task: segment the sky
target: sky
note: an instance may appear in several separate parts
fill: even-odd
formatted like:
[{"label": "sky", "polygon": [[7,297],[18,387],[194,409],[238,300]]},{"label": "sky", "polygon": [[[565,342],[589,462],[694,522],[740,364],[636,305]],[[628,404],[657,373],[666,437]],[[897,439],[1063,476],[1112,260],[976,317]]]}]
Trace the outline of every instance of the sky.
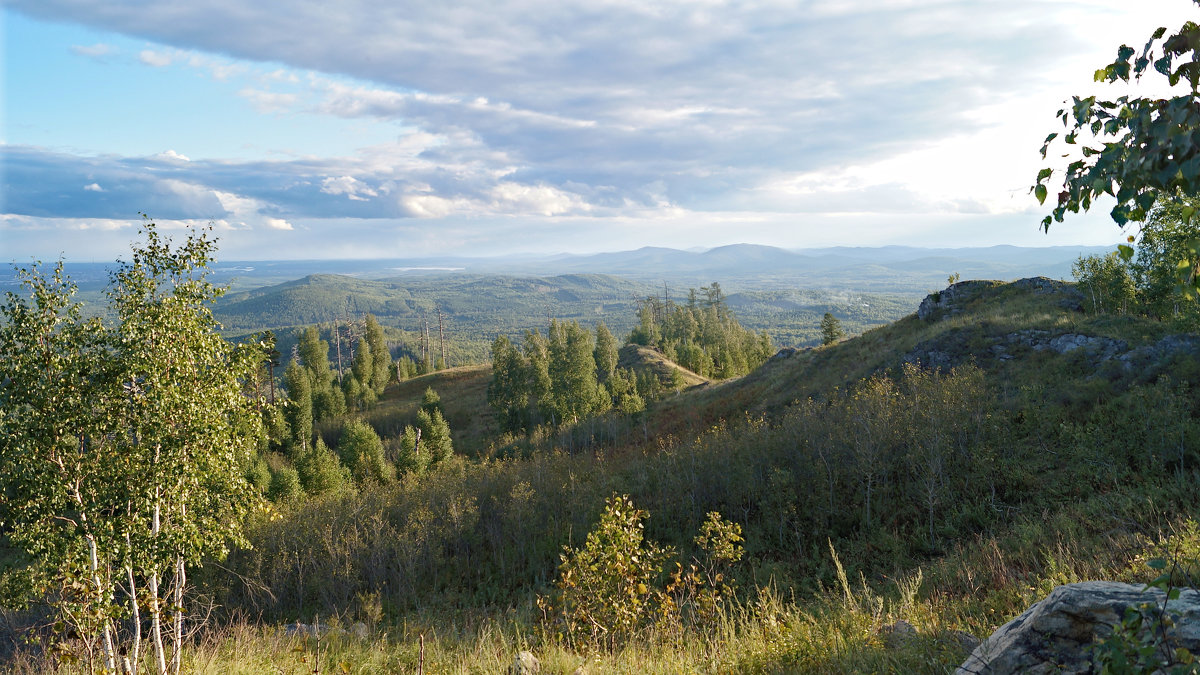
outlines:
[{"label": "sky", "polygon": [[[0,124],[0,259],[110,260],[127,252],[145,213],[168,232],[212,224],[225,260],[417,257],[616,251],[655,245],[691,249],[746,242],[798,249],[831,246],[1107,245],[1124,239],[1103,205],[1041,233],[1045,212],[1028,192],[1041,166],[1041,141],[1056,128],[1055,113],[1071,95],[1123,93],[1092,81],[1092,72],[1112,61],[1120,43],[1141,47],[1155,28],[1200,19],[1193,0],[619,0],[413,1],[377,0],[0,0],[3,41]],[[1155,83],[1143,83],[1133,94],[1158,91]]]}]

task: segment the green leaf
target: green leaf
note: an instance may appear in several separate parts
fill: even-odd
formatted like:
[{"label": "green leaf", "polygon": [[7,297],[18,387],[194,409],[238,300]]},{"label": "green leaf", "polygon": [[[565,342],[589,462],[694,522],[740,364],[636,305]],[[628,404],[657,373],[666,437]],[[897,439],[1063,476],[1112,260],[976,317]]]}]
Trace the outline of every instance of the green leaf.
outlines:
[{"label": "green leaf", "polygon": [[1035,196],[1040,204],[1044,204],[1048,192],[1046,186],[1039,183],[1035,188]]},{"label": "green leaf", "polygon": [[1134,249],[1127,245],[1122,244],[1118,246],[1118,252],[1120,256],[1124,261],[1128,262],[1133,258],[1134,254]]},{"label": "green leaf", "polygon": [[[1161,571],[1167,567],[1167,561],[1162,558],[1155,558],[1147,561],[1147,566],[1155,570]],[[1129,248],[1124,246],[1120,248]]]}]

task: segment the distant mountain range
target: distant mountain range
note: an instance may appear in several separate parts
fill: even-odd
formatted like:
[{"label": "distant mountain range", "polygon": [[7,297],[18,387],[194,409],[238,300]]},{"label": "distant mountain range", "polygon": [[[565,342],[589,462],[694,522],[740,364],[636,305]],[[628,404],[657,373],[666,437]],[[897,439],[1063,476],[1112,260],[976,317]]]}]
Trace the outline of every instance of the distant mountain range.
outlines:
[{"label": "distant mountain range", "polygon": [[[729,289],[829,288],[867,292],[924,293],[944,287],[948,276],[957,272],[963,279],[980,278],[1007,280],[1031,276],[1070,278],[1070,264],[1080,256],[1108,252],[1112,247],[1061,246],[1040,248],[1008,246],[968,248],[926,248],[902,246],[870,247],[839,247],[797,250],[750,244],[736,244],[703,251],[689,251],[658,247],[585,255],[570,254],[484,258],[449,257],[404,259],[352,260],[227,261],[215,265],[214,282],[231,284],[237,292],[320,274],[331,274],[378,280],[431,275],[495,275],[549,276],[568,274],[608,274],[658,284],[697,286],[717,281]],[[68,262],[68,272],[83,290],[100,288],[107,279],[106,264]],[[16,284],[11,269],[0,270],[0,288]]]}]

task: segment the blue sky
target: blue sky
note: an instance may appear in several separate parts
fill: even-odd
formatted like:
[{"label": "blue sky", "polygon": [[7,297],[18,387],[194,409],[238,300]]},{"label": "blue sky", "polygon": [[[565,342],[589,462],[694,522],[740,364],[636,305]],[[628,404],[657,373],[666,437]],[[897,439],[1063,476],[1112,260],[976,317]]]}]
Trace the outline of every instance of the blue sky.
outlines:
[{"label": "blue sky", "polygon": [[651,245],[690,248],[749,242],[793,248],[898,244],[926,246],[1108,244],[1123,238],[1103,209],[1039,233],[1041,211],[1027,190],[1042,162],[1036,153],[1063,98],[1097,91],[1090,73],[1110,61],[1122,41],[1140,47],[1155,27],[1200,18],[1191,0],[1098,1],[1018,0],[737,0],[397,3],[393,0],[351,0],[333,3],[226,0],[3,0],[3,117],[0,121],[0,258],[110,259],[126,251],[144,211],[170,229],[211,222],[221,238],[222,259],[393,257],[619,250]]}]

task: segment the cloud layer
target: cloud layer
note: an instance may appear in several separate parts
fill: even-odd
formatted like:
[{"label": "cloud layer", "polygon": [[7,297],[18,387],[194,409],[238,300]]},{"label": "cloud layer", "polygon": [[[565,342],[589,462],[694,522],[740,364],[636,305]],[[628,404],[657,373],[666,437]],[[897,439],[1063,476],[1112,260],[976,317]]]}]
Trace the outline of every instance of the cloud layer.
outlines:
[{"label": "cloud layer", "polygon": [[[396,3],[390,0],[354,0],[334,4],[169,0],[98,3],[87,0],[9,0],[8,7],[43,21],[76,23],[151,41],[135,58],[148,69],[194,71],[237,80],[236,95],[261,115],[347,120],[393,126],[395,140],[338,156],[305,154],[301,138],[286,158],[183,157],[166,148],[155,156],[93,155],[29,145],[5,145],[5,213],[23,218],[129,219],[135,210],[174,220],[212,219],[283,233],[335,234],[320,222],[456,218],[449,240],[471,241],[470,218],[491,229],[502,218],[555,219],[563,227],[593,227],[607,218],[653,224],[685,213],[737,221],[747,213],[843,216],[1022,214],[1031,209],[1023,190],[1053,108],[1041,108],[1068,66],[1088,76],[1078,57],[1093,58],[1096,30],[1117,15],[1118,3],[996,2],[920,0],[877,2],[665,1]],[[81,58],[111,59],[114,48],[100,42],[73,48]]]}]

